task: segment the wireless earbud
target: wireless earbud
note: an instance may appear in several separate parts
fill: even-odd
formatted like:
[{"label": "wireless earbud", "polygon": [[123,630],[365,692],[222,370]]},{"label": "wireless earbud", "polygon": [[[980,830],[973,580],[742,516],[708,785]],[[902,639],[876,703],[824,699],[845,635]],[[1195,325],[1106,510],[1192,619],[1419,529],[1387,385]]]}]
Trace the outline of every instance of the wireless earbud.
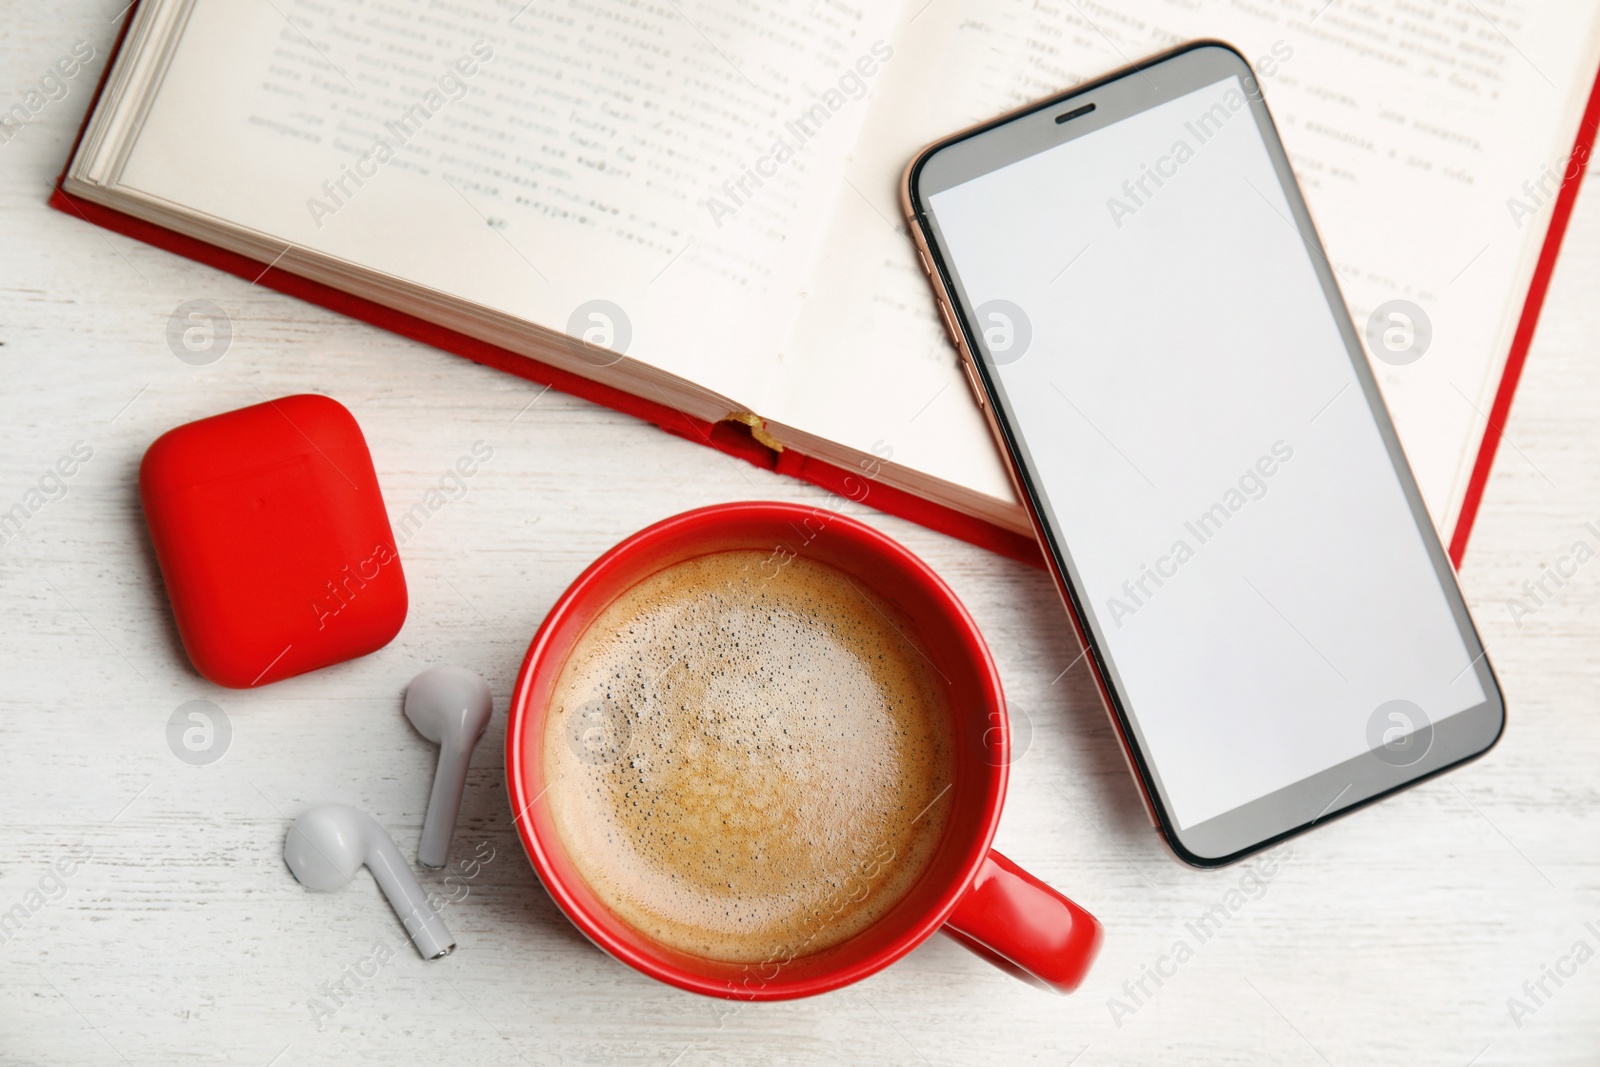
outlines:
[{"label": "wireless earbud", "polygon": [[408,686],[404,707],[405,716],[426,739],[442,745],[418,850],[418,862],[425,867],[438,869],[447,863],[450,843],[464,788],[473,748],[486,730],[492,711],[492,698],[487,684],[474,673],[458,667],[439,666],[420,673]]},{"label": "wireless earbud", "polygon": [[423,958],[432,960],[447,956],[456,943],[389,835],[368,815],[343,804],[323,804],[307,810],[289,828],[284,847],[284,859],[297,880],[309,889],[324,891],[336,889],[350,881],[362,866],[368,867]]}]

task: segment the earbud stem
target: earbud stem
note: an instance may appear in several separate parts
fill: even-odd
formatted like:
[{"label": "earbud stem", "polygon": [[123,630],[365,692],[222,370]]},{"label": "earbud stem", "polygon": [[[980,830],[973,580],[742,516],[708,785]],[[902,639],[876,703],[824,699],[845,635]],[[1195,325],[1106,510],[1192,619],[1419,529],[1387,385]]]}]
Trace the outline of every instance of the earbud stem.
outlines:
[{"label": "earbud stem", "polygon": [[464,790],[471,750],[462,751],[447,740],[441,748],[417,854],[419,864],[425,868],[438,869],[447,865],[450,846]]},{"label": "earbud stem", "polygon": [[429,901],[424,890],[393,844],[385,838],[386,847],[377,847],[367,864],[392,908],[401,920],[418,951],[427,960],[442,958],[455,949],[456,943],[445,924]]}]

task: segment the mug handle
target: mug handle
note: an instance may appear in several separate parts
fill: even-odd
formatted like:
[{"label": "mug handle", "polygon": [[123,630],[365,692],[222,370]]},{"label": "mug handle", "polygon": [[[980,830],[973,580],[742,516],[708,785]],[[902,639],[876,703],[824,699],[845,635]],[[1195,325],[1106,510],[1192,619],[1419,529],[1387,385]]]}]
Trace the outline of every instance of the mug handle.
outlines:
[{"label": "mug handle", "polygon": [[996,851],[990,850],[973,881],[945,923],[944,932],[1002,970],[1043,989],[1060,994],[1072,993],[1080,984],[1098,952],[1103,936],[1103,926],[1088,912]]}]

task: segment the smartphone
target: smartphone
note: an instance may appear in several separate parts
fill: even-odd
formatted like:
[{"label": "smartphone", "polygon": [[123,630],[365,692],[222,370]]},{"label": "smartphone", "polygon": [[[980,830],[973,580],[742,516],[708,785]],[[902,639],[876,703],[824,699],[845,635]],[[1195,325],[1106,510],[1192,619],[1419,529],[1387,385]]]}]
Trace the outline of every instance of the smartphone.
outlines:
[{"label": "smartphone", "polygon": [[974,394],[1009,465],[1154,823],[1177,856],[1196,866],[1221,866],[1485,752],[1503,731],[1504,702],[1446,555],[1416,485],[1250,65],[1228,44],[1197,41],[929,146],[908,166],[901,196],[915,243]]}]

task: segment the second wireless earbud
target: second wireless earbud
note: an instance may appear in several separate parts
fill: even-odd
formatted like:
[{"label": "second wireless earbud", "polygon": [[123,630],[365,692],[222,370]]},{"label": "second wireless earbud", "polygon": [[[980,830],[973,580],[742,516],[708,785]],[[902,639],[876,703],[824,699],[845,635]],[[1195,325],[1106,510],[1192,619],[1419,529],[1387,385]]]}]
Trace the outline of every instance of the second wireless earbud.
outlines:
[{"label": "second wireless earbud", "polygon": [[309,889],[325,891],[339,888],[348,882],[362,866],[368,867],[424,959],[437,959],[449,954],[456,943],[389,835],[368,815],[343,804],[323,804],[307,810],[292,825],[285,839],[284,858],[295,878]]},{"label": "second wireless earbud", "polygon": [[438,666],[421,673],[408,685],[404,707],[405,715],[422,736],[442,746],[418,850],[418,863],[427,868],[441,868],[447,863],[450,843],[460,805],[473,749],[486,730],[492,711],[492,698],[487,684],[474,673],[458,667]]}]

